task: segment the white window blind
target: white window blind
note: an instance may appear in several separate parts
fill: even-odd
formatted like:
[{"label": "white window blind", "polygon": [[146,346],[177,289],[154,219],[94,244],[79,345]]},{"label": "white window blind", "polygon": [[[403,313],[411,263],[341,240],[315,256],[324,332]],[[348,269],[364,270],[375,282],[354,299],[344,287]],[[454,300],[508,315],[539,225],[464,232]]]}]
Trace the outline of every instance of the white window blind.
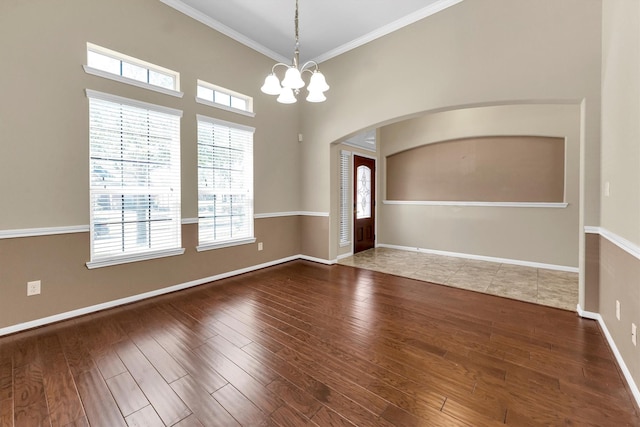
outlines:
[{"label": "white window blind", "polygon": [[90,103],[90,155],[91,261],[145,254],[179,248],[181,244],[180,149],[180,111],[87,90]]},{"label": "white window blind", "polygon": [[198,115],[198,188],[199,246],[219,246],[234,242],[240,242],[253,237],[253,128]]},{"label": "white window blind", "polygon": [[350,234],[349,230],[350,220],[350,206],[351,194],[350,189],[351,175],[350,171],[351,157],[351,153],[347,151],[341,151],[340,156],[340,208],[339,241],[341,246],[347,246],[350,242]]}]

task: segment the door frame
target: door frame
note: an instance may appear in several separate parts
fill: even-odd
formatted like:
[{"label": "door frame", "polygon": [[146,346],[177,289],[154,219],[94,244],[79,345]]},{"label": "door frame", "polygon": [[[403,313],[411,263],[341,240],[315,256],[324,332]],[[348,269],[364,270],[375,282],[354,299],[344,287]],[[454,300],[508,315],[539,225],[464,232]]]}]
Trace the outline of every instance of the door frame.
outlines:
[{"label": "door frame", "polygon": [[355,180],[355,176],[356,172],[355,167],[355,156],[370,159],[375,162],[375,169],[373,178],[374,180],[375,190],[374,194],[375,198],[375,205],[373,206],[374,214],[374,248],[378,248],[378,224],[379,220],[378,211],[378,195],[379,191],[378,180],[379,163],[377,155],[370,155],[357,152],[351,151],[351,159],[350,170],[351,174],[350,181],[351,188],[350,189],[350,202],[349,206],[350,216],[350,222],[351,246],[350,255],[353,255],[355,250],[355,239],[354,218],[355,214],[354,209],[354,188],[352,187]]}]

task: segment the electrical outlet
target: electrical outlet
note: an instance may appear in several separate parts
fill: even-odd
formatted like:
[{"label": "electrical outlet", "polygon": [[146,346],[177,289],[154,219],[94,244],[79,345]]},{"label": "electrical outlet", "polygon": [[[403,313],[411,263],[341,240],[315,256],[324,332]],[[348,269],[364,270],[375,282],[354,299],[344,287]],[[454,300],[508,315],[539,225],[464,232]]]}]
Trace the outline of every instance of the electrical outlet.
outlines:
[{"label": "electrical outlet", "polygon": [[610,195],[610,184],[608,180],[606,183],[605,181],[604,192],[606,197],[609,197]]},{"label": "electrical outlet", "polygon": [[37,295],[41,293],[41,282],[42,281],[39,280],[35,281],[31,281],[27,283],[27,296],[30,296]]},{"label": "electrical outlet", "polygon": [[637,346],[637,328],[635,323],[632,323],[632,342],[634,346]]},{"label": "electrical outlet", "polygon": [[620,301],[618,300],[616,300],[616,316],[617,320],[620,320],[621,316],[620,315],[621,308],[620,305]]},{"label": "electrical outlet", "polygon": [[262,251],[263,249],[263,244],[264,243],[260,242],[258,244],[258,251]]}]

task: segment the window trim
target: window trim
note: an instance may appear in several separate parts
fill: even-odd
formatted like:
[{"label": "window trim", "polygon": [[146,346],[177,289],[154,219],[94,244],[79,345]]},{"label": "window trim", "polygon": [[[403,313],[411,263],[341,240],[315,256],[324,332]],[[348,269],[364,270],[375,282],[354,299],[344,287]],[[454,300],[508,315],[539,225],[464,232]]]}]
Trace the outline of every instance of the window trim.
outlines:
[{"label": "window trim", "polygon": [[201,252],[205,251],[218,249],[242,245],[251,244],[256,242],[257,238],[255,236],[253,237],[245,238],[233,240],[229,240],[224,242],[217,243],[209,243],[197,246],[196,248],[197,252]]},{"label": "window trim", "polygon": [[94,68],[87,65],[83,65],[85,73],[134,86],[168,95],[180,98],[184,96],[184,92],[175,91],[150,84],[104,71],[99,69]]},{"label": "window trim", "polygon": [[152,110],[163,113],[175,115],[181,118],[183,117],[183,111],[178,109],[150,103],[120,96],[94,90],[86,88],[85,93],[87,98],[94,98],[117,103],[121,103],[140,108]]},{"label": "window trim", "polygon": [[185,95],[179,90],[180,86],[180,73],[118,52],[87,42],[87,56],[90,51],[105,56],[124,62],[144,68],[148,70],[171,76],[174,78],[175,85],[175,89],[170,89],[144,82],[89,66],[87,57],[87,65],[83,65],[84,71],[89,74],[142,88],[173,96],[181,98]]},{"label": "window trim", "polygon": [[[224,88],[202,80],[198,79],[196,86],[196,92],[195,101],[200,104],[247,116],[250,117],[255,117],[255,113],[253,110],[253,98],[247,95]],[[246,101],[248,106],[247,110],[240,109],[222,104],[203,98],[197,97],[198,88],[200,86],[213,91],[217,91]]]},{"label": "window trim", "polygon": [[[85,264],[88,269],[92,269],[117,265],[160,258],[181,255],[185,253],[185,248],[177,247],[176,248],[166,249],[121,255],[111,256],[88,261]],[[87,99],[97,99],[110,102],[125,104],[135,107],[177,116],[179,121],[183,116],[183,112],[180,110],[155,104],[148,103],[86,88],[85,92]],[[93,210],[89,208],[90,216],[90,225],[93,220]],[[182,217],[180,217],[180,227],[182,227]],[[93,257],[93,246],[90,250]],[[182,244],[182,238],[180,244]]]},{"label": "window trim", "polygon": [[[255,182],[255,176],[252,171],[251,196],[252,202],[250,220],[250,236],[222,241],[199,244],[195,249],[199,252],[254,243],[256,241],[255,232],[255,196],[254,192]],[[244,125],[237,123],[223,120],[199,114],[196,114],[196,128],[199,122],[204,122],[227,127],[255,134],[255,127]],[[198,230],[198,242],[201,237]],[[252,152],[255,156],[255,152],[252,145]],[[252,163],[255,168],[255,164],[252,157]],[[252,138],[252,144],[256,142]],[[198,217],[198,225],[200,221],[200,217]],[[198,179],[198,188],[200,183]]]},{"label": "window trim", "polygon": [[199,114],[196,114],[196,121],[202,121],[211,123],[223,126],[234,128],[245,131],[250,132],[255,134],[256,128],[251,126],[241,124],[234,122],[227,121]]},{"label": "window trim", "polygon": [[90,261],[85,264],[88,269],[93,269],[141,261],[161,258],[180,255],[184,254],[185,250],[184,248],[176,248],[178,249],[158,250],[160,251],[147,252],[143,254],[118,256],[108,258],[104,258],[96,261]]}]

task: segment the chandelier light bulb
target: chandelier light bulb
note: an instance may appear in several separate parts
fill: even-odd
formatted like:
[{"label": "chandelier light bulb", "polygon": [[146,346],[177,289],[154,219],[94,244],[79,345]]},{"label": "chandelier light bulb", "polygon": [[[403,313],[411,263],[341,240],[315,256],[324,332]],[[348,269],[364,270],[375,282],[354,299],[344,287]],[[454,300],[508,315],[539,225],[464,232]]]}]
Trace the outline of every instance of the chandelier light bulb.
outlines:
[{"label": "chandelier light bulb", "polygon": [[273,73],[272,73],[266,77],[263,86],[261,87],[261,91],[266,94],[273,95],[280,95],[282,88],[279,80],[277,76]]},{"label": "chandelier light bulb", "polygon": [[309,92],[323,92],[327,91],[330,87],[326,82],[324,75],[320,72],[316,70],[312,74],[308,88]]},{"label": "chandelier light bulb", "polygon": [[305,84],[301,77],[300,71],[296,67],[292,66],[287,69],[284,79],[283,78],[282,85],[286,88],[294,89],[298,89],[303,88]]},{"label": "chandelier light bulb", "polygon": [[[295,34],[295,48],[293,60],[290,65],[280,62],[274,65],[270,74],[266,77],[261,89],[263,93],[271,95],[278,95],[277,101],[280,103],[291,104],[297,101],[296,97],[299,93],[299,90],[306,85],[302,77],[303,72],[309,72],[311,75],[307,89],[309,93],[306,99],[309,102],[322,102],[326,100],[325,93],[329,88],[324,76],[318,69],[318,64],[312,60],[308,61],[299,67],[299,39],[298,16],[298,0],[295,1],[295,16],[294,20]],[[285,75],[281,83],[276,75],[275,71],[277,67],[282,67],[286,68]]]},{"label": "chandelier light bulb", "polygon": [[288,87],[283,87],[281,92],[277,99],[278,103],[288,104],[292,104],[296,102],[297,101],[296,97],[295,97],[292,89]]},{"label": "chandelier light bulb", "polygon": [[309,90],[309,93],[306,99],[309,103],[310,102],[316,103],[325,101],[326,99],[325,95],[320,91],[313,91]]}]

